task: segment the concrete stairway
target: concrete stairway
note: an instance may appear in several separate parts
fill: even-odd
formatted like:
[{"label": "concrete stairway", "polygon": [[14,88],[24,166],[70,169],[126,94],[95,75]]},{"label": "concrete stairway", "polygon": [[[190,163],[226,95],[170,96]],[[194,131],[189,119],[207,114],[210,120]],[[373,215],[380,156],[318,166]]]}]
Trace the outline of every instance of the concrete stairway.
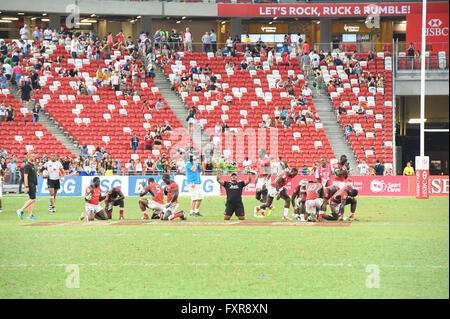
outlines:
[{"label": "concrete stairway", "polygon": [[[57,123],[44,109],[41,113],[39,120],[43,126],[45,126],[47,130],[69,150],[74,154],[78,156],[81,154],[80,146],[77,141]],[[20,102],[20,96],[19,89],[14,85],[10,85],[10,91]],[[29,104],[28,108],[31,113],[36,102],[33,99]]]},{"label": "concrete stairway", "polygon": [[[155,67],[156,70],[154,71],[156,75],[154,79],[153,78],[155,84],[159,89],[160,92],[178,119],[186,130],[186,134],[188,134],[188,124],[186,120],[188,113],[188,108],[179,95],[176,91],[171,91],[171,85],[170,81],[163,71],[162,71]],[[195,145],[203,150],[207,144],[211,143],[209,136],[205,133],[201,127],[197,122],[194,133],[191,137]]]},{"label": "concrete stairway", "polygon": [[357,168],[358,162],[351,146],[345,139],[345,135],[343,127],[337,121],[336,113],[333,105],[325,89],[322,89],[320,98],[318,97],[315,89],[313,86],[313,79],[308,79],[308,86],[313,90],[313,101],[316,109],[323,124],[326,135],[330,143],[336,158],[339,159],[341,155],[345,154],[347,157],[350,164],[351,172],[355,173]]}]

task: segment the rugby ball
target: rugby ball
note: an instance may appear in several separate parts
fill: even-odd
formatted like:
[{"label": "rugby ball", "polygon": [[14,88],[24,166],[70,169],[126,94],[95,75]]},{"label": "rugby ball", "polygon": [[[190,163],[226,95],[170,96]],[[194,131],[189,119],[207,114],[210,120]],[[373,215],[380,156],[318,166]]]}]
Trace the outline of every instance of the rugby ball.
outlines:
[{"label": "rugby ball", "polygon": [[43,178],[47,178],[48,176],[48,169],[47,171],[46,169],[42,171],[42,176]]}]

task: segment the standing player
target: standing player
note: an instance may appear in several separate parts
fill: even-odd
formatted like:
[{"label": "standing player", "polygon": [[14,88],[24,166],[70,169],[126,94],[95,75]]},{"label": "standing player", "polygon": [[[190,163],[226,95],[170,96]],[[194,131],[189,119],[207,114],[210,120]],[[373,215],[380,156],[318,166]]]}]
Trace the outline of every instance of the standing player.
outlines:
[{"label": "standing player", "polygon": [[[258,153],[257,171],[256,194],[256,199],[262,203],[265,203],[267,200],[267,183],[270,179],[271,173],[271,160],[267,155],[265,149],[260,149]],[[269,216],[273,209],[273,206],[269,206]]]},{"label": "standing player", "polygon": [[36,201],[37,183],[37,175],[35,166],[36,154],[33,152],[27,154],[28,161],[24,168],[24,175],[25,193],[28,193],[29,199],[23,206],[22,208],[16,211],[20,219],[23,219],[24,209],[28,208],[29,219],[35,220],[37,219],[33,214],[33,209]]},{"label": "standing player", "polygon": [[274,198],[278,200],[281,198],[285,201],[283,217],[281,218],[284,220],[291,220],[288,216],[290,205],[290,198],[286,190],[286,186],[288,182],[292,179],[298,174],[298,170],[296,168],[292,168],[288,173],[284,171],[267,187],[268,191],[267,203],[261,205],[254,208],[254,215],[257,216],[258,212],[262,211],[263,213],[266,208],[271,206]]},{"label": "standing player", "polygon": [[203,216],[199,213],[199,208],[201,203],[204,198],[201,185],[201,180],[200,173],[204,167],[199,163],[198,163],[196,158],[194,158],[194,155],[190,155],[189,163],[186,163],[185,169],[188,189],[191,196],[191,207],[189,215],[199,217]]},{"label": "standing player", "polygon": [[251,181],[251,173],[252,172],[248,171],[248,178],[245,182],[241,181],[238,182],[236,173],[232,173],[230,178],[231,182],[224,182],[221,177],[220,173],[220,169],[218,167],[217,174],[217,182],[225,188],[227,195],[227,200],[225,206],[224,220],[230,220],[234,212],[240,221],[245,219],[245,211],[244,206],[242,200],[242,192],[244,187],[248,185]]},{"label": "standing player", "polygon": [[3,181],[2,183],[3,180],[3,176],[5,175],[5,173],[1,165],[0,166],[0,214],[2,211],[2,189],[3,183],[2,185]]},{"label": "standing player", "polygon": [[335,176],[333,183],[333,185],[335,185],[341,189],[342,188],[347,184],[347,180],[349,173],[350,168],[347,160],[347,156],[346,155],[342,155],[339,162],[332,165],[331,170],[332,174],[336,175]]},{"label": "standing player", "polygon": [[45,163],[44,164],[41,169],[41,174],[44,170],[48,170],[48,187],[50,195],[50,201],[49,212],[56,212],[55,205],[55,201],[57,193],[60,188],[60,173],[61,175],[61,182],[63,182],[65,173],[63,166],[54,152],[52,152],[51,155],[50,160]]},{"label": "standing player", "polygon": [[291,201],[294,209],[294,218],[301,221],[305,221],[305,214],[306,188],[307,180],[302,180],[297,186],[294,190]]},{"label": "standing player", "polygon": [[323,185],[323,187],[327,187],[331,185],[331,178],[332,174],[331,173],[331,168],[327,163],[327,158],[323,157],[320,164],[317,168],[315,172],[315,176],[317,181]]},{"label": "standing player", "polygon": [[143,189],[138,196],[142,197],[149,193],[154,198],[149,200],[142,198],[139,201],[139,205],[144,216],[140,219],[146,220],[150,219],[146,211],[147,208],[153,210],[153,215],[152,213],[151,219],[159,219],[161,213],[165,212],[164,197],[164,192],[162,186],[155,182],[155,181],[151,176],[148,180],[148,185],[146,186],[145,180],[142,184]]},{"label": "standing player", "polygon": [[349,219],[353,221],[357,203],[356,198],[358,191],[351,186],[347,185],[338,191],[332,196],[330,200],[331,216],[325,214],[323,217],[328,220],[340,220],[340,221],[344,220],[344,212],[346,204],[351,204],[351,211]]},{"label": "standing player", "polygon": [[113,206],[118,206],[120,207],[120,211],[119,220],[123,220],[124,218],[124,195],[118,187],[113,187],[106,193],[106,197],[104,202],[105,208],[105,210],[108,216],[108,219],[112,219]]},{"label": "standing player", "polygon": [[85,192],[85,202],[86,200],[85,208],[85,212],[83,212],[79,218],[80,221],[84,220],[89,221],[93,221],[97,217],[98,219],[105,220],[109,219],[107,214],[99,203],[107,197],[101,195],[100,181],[100,177],[94,177],[92,184],[88,186]]},{"label": "standing player", "polygon": [[164,193],[167,194],[167,201],[166,208],[165,212],[160,215],[162,220],[172,220],[178,217],[183,220],[186,220],[186,217],[184,211],[176,212],[179,206],[178,202],[179,190],[177,183],[171,180],[169,174],[164,174],[162,177],[163,182],[167,185],[164,189]]}]

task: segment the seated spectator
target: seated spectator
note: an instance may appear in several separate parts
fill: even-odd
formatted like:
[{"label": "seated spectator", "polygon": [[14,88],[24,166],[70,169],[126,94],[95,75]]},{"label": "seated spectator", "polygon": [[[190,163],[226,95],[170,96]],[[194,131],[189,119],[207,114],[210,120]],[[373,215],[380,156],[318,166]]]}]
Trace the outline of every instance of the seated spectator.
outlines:
[{"label": "seated spectator", "polygon": [[165,109],[164,108],[164,103],[163,103],[161,98],[159,98],[157,104],[156,102],[155,108],[157,111]]},{"label": "seated spectator", "polygon": [[203,74],[208,75],[210,75],[212,72],[211,67],[210,69],[209,64],[206,64],[206,65],[203,71]]},{"label": "seated spectator", "polygon": [[242,70],[246,70],[248,66],[247,62],[245,61],[247,60],[243,60],[241,63],[241,68]]},{"label": "seated spectator", "polygon": [[154,149],[157,150],[161,150],[162,144],[162,139],[163,141],[161,134],[160,136],[160,132],[157,132],[154,138]]},{"label": "seated spectator", "polygon": [[316,112],[314,115],[314,123],[321,123],[321,120],[318,113]]},{"label": "seated spectator", "polygon": [[216,85],[212,82],[210,82],[207,87],[208,91],[216,91],[217,89]]},{"label": "seated spectator", "polygon": [[338,107],[338,111],[339,115],[346,114],[346,110],[344,106],[343,108],[343,105],[341,105]]},{"label": "seated spectator", "polygon": [[313,123],[314,119],[314,116],[312,112],[310,107],[308,107],[307,112],[306,110],[305,115],[306,123]]},{"label": "seated spectator", "polygon": [[298,101],[297,99],[298,105],[302,106],[306,106],[307,104],[307,99],[301,94],[298,99]]},{"label": "seated spectator", "polygon": [[168,120],[165,120],[165,124],[162,127],[162,132],[168,132],[172,130],[172,127],[170,125]]},{"label": "seated spectator", "polygon": [[359,105],[359,106],[356,112],[357,114],[362,115],[364,114],[364,107],[362,105],[363,102],[362,101]]},{"label": "seated spectator", "polygon": [[309,86],[305,84],[303,87],[302,91],[302,95],[305,97],[311,97],[312,93],[311,89],[308,87]]},{"label": "seated spectator", "polygon": [[289,128],[291,128],[291,119],[288,117],[284,120],[283,125],[284,129]]},{"label": "seated spectator", "polygon": [[300,170],[301,175],[306,176],[310,175],[310,171],[306,164],[304,164],[304,165],[301,171]]}]

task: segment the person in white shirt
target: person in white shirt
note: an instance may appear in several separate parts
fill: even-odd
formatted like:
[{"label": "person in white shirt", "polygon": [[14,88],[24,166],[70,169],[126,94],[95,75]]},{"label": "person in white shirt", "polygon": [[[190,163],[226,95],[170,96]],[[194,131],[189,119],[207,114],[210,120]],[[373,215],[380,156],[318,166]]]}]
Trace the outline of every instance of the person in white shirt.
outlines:
[{"label": "person in white shirt", "polygon": [[28,40],[29,32],[28,27],[27,29],[27,24],[23,24],[25,25],[20,29],[20,33],[19,31],[22,40]]},{"label": "person in white shirt", "polygon": [[245,176],[246,175],[250,172],[252,172],[251,168],[252,162],[247,156],[243,162],[244,172]]},{"label": "person in white shirt", "polygon": [[8,63],[4,63],[2,66],[5,71],[6,78],[10,81],[12,76],[13,70],[10,64]]},{"label": "person in white shirt", "polygon": [[362,160],[362,163],[357,166],[359,170],[360,175],[368,175],[369,167],[365,160]]},{"label": "person in white shirt", "polygon": [[119,78],[118,72],[114,71],[112,76],[111,79],[111,86],[112,84],[113,88],[115,91],[119,91],[120,89],[120,85],[119,80],[120,82],[120,76]]},{"label": "person in white shirt", "polygon": [[312,93],[311,89],[306,85],[305,85],[302,90],[302,95],[305,97],[311,97]]},{"label": "person in white shirt", "polygon": [[43,34],[44,38],[44,40],[51,41],[52,39],[52,31],[50,27],[48,27],[48,28],[44,30]]},{"label": "person in white shirt", "polygon": [[60,177],[62,183],[64,180],[65,173],[62,165],[55,153],[51,153],[50,161],[48,161],[42,166],[41,171],[42,177],[47,178],[43,173],[45,169],[48,173],[48,187],[50,195],[50,203],[49,212],[56,212],[55,205],[55,201],[57,193],[60,188]]},{"label": "person in white shirt", "polygon": [[97,91],[98,90],[96,86],[92,84],[87,87],[87,91],[90,96],[94,95]]},{"label": "person in white shirt", "polygon": [[190,32],[188,27],[187,26],[186,30],[183,35],[184,49],[186,51],[192,52],[192,45],[193,37],[191,32]]},{"label": "person in white shirt", "polygon": [[70,43],[71,48],[71,52],[72,58],[76,58],[77,56],[78,51],[79,47],[79,43],[77,38],[75,35],[71,41],[71,45]]},{"label": "person in white shirt", "polygon": [[216,124],[214,128],[214,129],[216,136],[219,136],[222,132],[222,127],[221,127],[219,122],[216,122]]},{"label": "person in white shirt", "polygon": [[135,165],[135,171],[137,175],[142,175],[143,169],[143,167],[141,162],[138,158]]}]

